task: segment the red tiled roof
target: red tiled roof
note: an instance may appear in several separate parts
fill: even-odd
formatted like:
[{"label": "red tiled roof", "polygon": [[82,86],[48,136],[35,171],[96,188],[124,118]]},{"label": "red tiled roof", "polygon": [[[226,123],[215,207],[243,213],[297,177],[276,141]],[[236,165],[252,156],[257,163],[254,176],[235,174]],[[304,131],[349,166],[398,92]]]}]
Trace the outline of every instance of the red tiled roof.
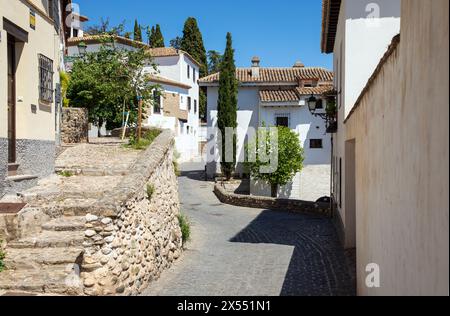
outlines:
[{"label": "red tiled roof", "polygon": [[296,92],[300,95],[322,95],[332,91],[334,89],[332,84],[328,84],[330,85],[323,85],[315,87],[302,87],[296,88]]},{"label": "red tiled roof", "polygon": [[[236,69],[236,79],[241,83],[290,83],[297,84],[299,80],[304,80],[313,79],[318,80],[321,82],[328,82],[333,80],[333,73],[330,71],[323,68],[315,67],[297,67],[293,68],[260,68],[258,77],[252,77],[251,68],[240,68]],[[219,79],[220,73],[216,73],[200,79],[198,83],[218,83]]]},{"label": "red tiled roof", "polygon": [[295,89],[291,89],[287,90],[261,90],[259,93],[261,102],[292,102],[299,101],[299,97]]},{"label": "red tiled roof", "polygon": [[198,66],[201,65],[189,54],[181,50],[178,50],[172,47],[152,48],[148,45],[144,43],[132,40],[121,36],[113,35],[112,36],[106,35],[86,35],[82,37],[73,37],[68,39],[68,46],[75,46],[82,42],[89,44],[97,44],[109,39],[109,38],[115,41],[115,42],[134,47],[139,47],[147,49],[152,57],[165,57],[178,56],[181,54],[185,54],[190,59]]},{"label": "red tiled roof", "polygon": [[323,95],[333,90],[333,85],[322,85],[324,86],[310,87],[301,87],[303,88],[298,87],[287,89],[283,89],[273,90],[275,89],[260,90],[259,94],[261,102],[295,102],[300,101],[301,97],[307,95]]}]

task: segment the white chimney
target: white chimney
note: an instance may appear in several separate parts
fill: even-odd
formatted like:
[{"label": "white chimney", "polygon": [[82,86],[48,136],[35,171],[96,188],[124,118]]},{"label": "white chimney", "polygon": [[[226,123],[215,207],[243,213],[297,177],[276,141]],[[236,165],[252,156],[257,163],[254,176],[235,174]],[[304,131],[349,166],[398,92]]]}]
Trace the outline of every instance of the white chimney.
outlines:
[{"label": "white chimney", "polygon": [[260,72],[260,58],[255,56],[255,57],[252,58],[252,63],[251,72],[252,78],[259,78]]},{"label": "white chimney", "polygon": [[305,66],[301,61],[297,61],[294,65],[293,68],[304,68]]}]

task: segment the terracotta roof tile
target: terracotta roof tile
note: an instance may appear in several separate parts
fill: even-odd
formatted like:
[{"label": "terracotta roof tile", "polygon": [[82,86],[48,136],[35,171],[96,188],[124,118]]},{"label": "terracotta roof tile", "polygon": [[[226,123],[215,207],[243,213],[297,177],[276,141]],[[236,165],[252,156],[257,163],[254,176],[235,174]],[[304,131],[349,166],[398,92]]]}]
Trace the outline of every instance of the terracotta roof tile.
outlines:
[{"label": "terracotta roof tile", "polygon": [[190,58],[196,65],[200,66],[198,62],[191,56],[188,53],[181,50],[178,50],[172,47],[152,48],[147,44],[123,37],[114,35],[115,36],[103,35],[86,35],[82,37],[73,37],[68,39],[68,46],[75,46],[82,42],[89,44],[97,44],[102,42],[102,40],[108,39],[108,37],[112,38],[116,42],[134,47],[141,47],[147,49],[152,57],[162,57],[179,56],[180,54],[184,54]]},{"label": "terracotta roof tile", "polygon": [[315,87],[305,87],[297,88],[295,89],[298,94],[301,95],[322,95],[327,93],[333,91],[333,85],[329,84],[331,85],[323,85]]},{"label": "terracotta roof tile", "polygon": [[295,89],[291,89],[287,90],[261,90],[259,93],[261,102],[294,102],[299,101],[299,97]]},{"label": "terracotta roof tile", "polygon": [[295,102],[300,101],[301,97],[311,95],[323,95],[334,90],[332,85],[321,85],[323,86],[311,87],[298,87],[287,89],[277,89],[279,90],[272,89],[268,89],[260,90],[259,94],[261,102]]},{"label": "terracotta roof tile", "polygon": [[[296,68],[260,68],[259,75],[258,77],[252,77],[251,68],[236,68],[236,79],[241,83],[293,83],[297,84],[299,80],[315,79],[325,83],[333,80],[333,73],[330,71],[323,68],[313,67],[304,67],[302,68],[298,67]],[[200,83],[218,83],[219,79],[220,73],[215,73],[199,80]]]}]

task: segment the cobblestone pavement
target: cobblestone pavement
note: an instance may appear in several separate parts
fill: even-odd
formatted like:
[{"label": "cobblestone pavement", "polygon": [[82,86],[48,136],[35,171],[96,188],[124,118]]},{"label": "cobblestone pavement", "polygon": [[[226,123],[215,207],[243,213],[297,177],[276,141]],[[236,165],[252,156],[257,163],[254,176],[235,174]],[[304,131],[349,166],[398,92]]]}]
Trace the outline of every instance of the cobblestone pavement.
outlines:
[{"label": "cobblestone pavement", "polygon": [[201,180],[203,167],[199,164],[183,164],[183,173],[180,179],[180,195],[183,212],[188,215],[192,223],[192,239],[182,257],[171,269],[167,271],[142,294],[147,295],[166,295],[207,296],[211,295],[236,296],[297,295],[302,296],[355,295],[355,288],[343,249],[338,244],[337,237],[330,220],[318,217],[237,207],[221,204],[212,193],[213,184]]}]

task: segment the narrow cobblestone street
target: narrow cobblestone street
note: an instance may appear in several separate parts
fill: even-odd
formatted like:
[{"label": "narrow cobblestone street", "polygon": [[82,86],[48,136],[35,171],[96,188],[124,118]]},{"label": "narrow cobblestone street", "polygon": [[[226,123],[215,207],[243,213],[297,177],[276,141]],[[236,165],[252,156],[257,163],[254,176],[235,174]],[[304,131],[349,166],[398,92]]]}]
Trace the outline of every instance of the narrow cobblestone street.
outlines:
[{"label": "narrow cobblestone street", "polygon": [[201,181],[204,175],[202,164],[182,164],[183,173],[179,180],[182,211],[191,219],[192,241],[188,243],[186,251],[171,269],[167,271],[142,294],[147,295],[167,295],[208,296],[212,295],[233,296],[300,295],[304,296],[341,295],[355,295],[355,289],[343,249],[339,245],[331,220],[318,217],[237,207],[221,204],[213,194],[213,183]]}]

